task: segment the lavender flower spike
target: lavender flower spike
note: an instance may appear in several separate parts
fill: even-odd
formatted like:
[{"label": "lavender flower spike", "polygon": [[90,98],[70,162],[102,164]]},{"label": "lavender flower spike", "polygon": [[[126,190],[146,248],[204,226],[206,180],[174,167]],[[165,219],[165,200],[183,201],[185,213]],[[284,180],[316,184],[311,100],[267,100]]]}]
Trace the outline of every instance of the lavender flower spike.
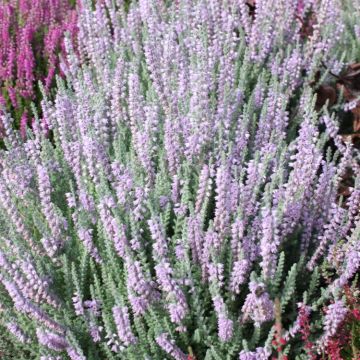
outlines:
[{"label": "lavender flower spike", "polygon": [[137,340],[133,334],[131,329],[129,316],[128,309],[127,307],[122,307],[116,306],[112,308],[112,310],[119,338],[125,346],[128,346],[137,342]]},{"label": "lavender flower spike", "polygon": [[188,360],[188,357],[183,353],[181,349],[176,346],[175,341],[170,339],[169,334],[165,333],[160,334],[157,338],[156,336],[156,341],[159,346],[168,354],[172,356],[175,360]]},{"label": "lavender flower spike", "polygon": [[244,304],[242,308],[243,317],[242,318],[244,322],[250,319],[254,321],[255,326],[259,327],[263,323],[274,319],[274,303],[270,299],[268,294],[265,289],[265,285],[262,283],[258,283],[251,281],[249,285],[250,292],[247,296]]}]

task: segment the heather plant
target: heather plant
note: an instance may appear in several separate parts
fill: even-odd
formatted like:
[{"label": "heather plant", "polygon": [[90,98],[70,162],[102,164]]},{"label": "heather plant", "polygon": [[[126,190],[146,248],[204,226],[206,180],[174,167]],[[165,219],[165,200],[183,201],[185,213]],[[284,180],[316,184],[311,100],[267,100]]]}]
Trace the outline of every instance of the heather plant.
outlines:
[{"label": "heather plant", "polygon": [[228,0],[133,1],[128,8],[121,0],[95,2],[84,1],[78,19],[77,53],[69,37],[65,40],[67,57],[61,64],[67,81],[57,78],[57,92],[53,101],[44,90],[40,117],[34,106],[35,122],[25,142],[13,128],[11,116],[3,114],[6,150],[0,152],[0,283],[1,321],[20,353],[35,359],[174,359],[178,360],[269,359],[314,359],[325,353],[353,309],[346,292],[360,266],[359,237],[360,179],[355,177],[347,198],[338,195],[339,184],[346,169],[360,173],[351,145],[338,135],[338,110],[344,106],[341,98],[332,106],[316,106],[316,85],[311,85],[321,69],[321,81],[326,82],[329,70],[339,73],[344,66],[357,60],[356,10],[336,0],[316,1],[257,1],[253,14],[245,2]]},{"label": "heather plant", "polygon": [[0,5],[0,23],[1,27],[0,48],[0,102],[14,117],[17,126],[21,125],[22,133],[24,137],[26,125],[30,120],[31,111],[30,106],[31,101],[39,102],[40,94],[37,84],[40,79],[48,92],[55,83],[54,77],[59,71],[59,53],[64,50],[63,39],[65,31],[69,31],[75,40],[76,28],[76,13],[73,9],[74,5],[68,0],[47,1],[43,0],[3,0]]}]

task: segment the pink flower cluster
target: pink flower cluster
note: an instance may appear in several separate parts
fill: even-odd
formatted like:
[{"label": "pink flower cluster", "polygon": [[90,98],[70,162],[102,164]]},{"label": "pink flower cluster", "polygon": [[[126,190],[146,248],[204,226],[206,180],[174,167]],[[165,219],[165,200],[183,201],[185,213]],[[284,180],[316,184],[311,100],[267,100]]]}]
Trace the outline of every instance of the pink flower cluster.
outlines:
[{"label": "pink flower cluster", "polygon": [[28,119],[25,107],[29,101],[37,99],[36,92],[37,83],[40,79],[44,84],[46,91],[50,89],[55,75],[60,72],[59,67],[59,54],[65,50],[63,42],[65,31],[69,33],[74,40],[77,32],[77,18],[75,9],[69,0],[5,0],[0,3],[0,84],[1,88],[0,97],[0,105],[8,109],[14,109],[24,128]]}]

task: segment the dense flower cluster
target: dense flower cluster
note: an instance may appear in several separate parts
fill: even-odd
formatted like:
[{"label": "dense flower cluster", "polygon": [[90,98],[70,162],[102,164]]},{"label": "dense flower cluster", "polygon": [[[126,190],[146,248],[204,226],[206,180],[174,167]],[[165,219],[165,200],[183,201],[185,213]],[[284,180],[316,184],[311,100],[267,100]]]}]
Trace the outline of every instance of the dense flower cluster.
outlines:
[{"label": "dense flower cluster", "polygon": [[75,40],[77,26],[76,21],[76,14],[70,0],[54,0],[50,1],[42,0],[5,0],[0,3],[0,85],[1,89],[0,96],[0,105],[12,111],[22,128],[22,135],[25,136],[25,129],[31,113],[28,105],[30,100],[36,100],[38,91],[37,82],[41,80],[48,91],[54,83],[54,77],[59,71],[59,52],[64,50],[63,38],[67,30]]},{"label": "dense flower cluster", "polygon": [[[352,145],[339,136],[331,124],[336,124],[336,107],[317,106],[315,81],[323,68],[339,73],[346,62],[355,62],[353,53],[341,55],[344,46],[358,46],[355,9],[339,0],[257,0],[252,2],[233,0],[185,0],[171,1],[141,0],[124,4],[122,0],[83,1],[78,14],[76,48],[70,37],[65,39],[66,57],[62,63],[65,80],[58,77],[55,98],[44,97],[27,140],[13,129],[11,116],[2,113],[6,150],[0,151],[0,302],[9,333],[19,335],[19,348],[25,350],[35,346],[41,359],[144,359],[271,359],[274,335],[282,340],[281,355],[283,359],[310,356],[322,350],[346,316],[348,306],[341,296],[360,266],[360,185],[359,166],[352,156]],[[347,197],[338,197],[339,184],[347,170],[355,174]]]}]

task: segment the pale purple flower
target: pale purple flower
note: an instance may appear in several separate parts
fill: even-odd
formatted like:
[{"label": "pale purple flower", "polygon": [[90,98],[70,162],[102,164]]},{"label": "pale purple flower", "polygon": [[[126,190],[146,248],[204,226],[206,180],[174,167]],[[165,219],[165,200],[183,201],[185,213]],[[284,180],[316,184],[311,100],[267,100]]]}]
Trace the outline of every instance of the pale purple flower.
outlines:
[{"label": "pale purple flower", "polygon": [[162,291],[167,294],[167,299],[170,300],[168,307],[172,321],[176,323],[180,323],[186,315],[188,311],[188,307],[186,298],[184,293],[180,287],[176,280],[173,279],[173,270],[170,264],[165,260],[161,260],[155,267],[157,281]]},{"label": "pale purple flower", "polygon": [[84,308],[91,312],[93,316],[97,317],[100,316],[101,306],[101,302],[98,300],[95,299],[91,300],[87,300],[83,302],[83,304]]},{"label": "pale purple flower", "polygon": [[221,263],[216,263],[211,262],[208,266],[209,278],[209,282],[217,283],[215,284],[220,288],[222,288],[224,284],[224,265]]},{"label": "pale purple flower", "polygon": [[67,202],[69,208],[75,208],[76,206],[76,201],[75,196],[71,193],[67,193],[65,194]]},{"label": "pale purple flower", "polygon": [[160,295],[156,289],[156,285],[154,281],[152,281],[150,277],[145,275],[141,266],[140,262],[127,257],[126,260],[127,280],[127,284],[129,292],[129,298],[133,311],[135,315],[143,315],[151,303],[159,299]]},{"label": "pale purple flower", "polygon": [[126,249],[128,246],[128,241],[125,232],[125,225],[123,224],[120,225],[113,215],[112,216],[111,208],[116,206],[113,197],[104,197],[100,202],[98,207],[101,221],[104,225],[104,229],[106,233],[108,238],[113,242],[117,253],[121,258],[125,258]]},{"label": "pale purple flower", "polygon": [[95,325],[97,324],[90,323],[89,328],[90,328],[89,331],[92,338],[95,343],[100,342],[101,340],[101,333],[103,329],[103,327],[101,326]]},{"label": "pale purple flower", "polygon": [[235,261],[233,267],[230,280],[230,290],[236,294],[240,294],[240,286],[245,283],[250,267],[250,265],[249,261],[245,259],[240,259],[242,260]]},{"label": "pale purple flower", "polygon": [[226,342],[230,340],[232,338],[233,332],[233,321],[225,316],[224,314],[220,314],[218,320],[218,334],[219,338],[222,342]]},{"label": "pale purple flower", "polygon": [[29,343],[30,341],[30,339],[18,325],[14,322],[8,322],[10,323],[6,323],[6,327],[9,332],[19,341],[23,343]]},{"label": "pale purple flower", "polygon": [[307,265],[307,269],[313,269],[320,256],[322,256],[326,249],[329,243],[334,243],[334,241],[337,237],[337,235],[341,232],[344,221],[347,214],[345,210],[337,204],[333,204],[330,210],[329,219],[328,223],[324,225],[324,231],[318,237],[318,246],[315,251]]},{"label": "pale purple flower", "polygon": [[146,207],[145,205],[147,196],[146,191],[147,190],[141,187],[136,187],[135,189],[134,196],[133,209],[132,213],[136,221],[141,221],[144,217],[145,212],[146,214]]},{"label": "pale purple flower", "polygon": [[67,352],[67,353],[71,360],[86,360],[86,357],[75,348],[71,346],[70,346],[66,348]]},{"label": "pale purple flower", "polygon": [[97,263],[101,263],[102,261],[99,252],[94,243],[92,238],[93,230],[94,229],[89,229],[81,228],[78,230],[78,234],[79,238],[83,243],[86,249],[91,256]]},{"label": "pale purple flower", "polygon": [[[315,87],[310,85],[323,63],[328,69],[339,71],[348,58],[340,59],[341,45],[354,41],[352,32],[343,32],[344,15],[338,0],[255,1],[254,15],[245,0],[156,1],[140,0],[129,5],[123,1],[104,0],[99,2],[82,1],[77,8],[79,33],[76,39],[64,41],[66,53],[61,61],[66,83],[57,78],[57,91],[48,98],[44,91],[39,120],[34,107],[35,121],[26,132],[27,114],[22,115],[21,135],[14,129],[12,119],[0,108],[1,128],[6,149],[0,151],[0,278],[9,301],[1,301],[4,313],[27,318],[28,326],[36,324],[42,353],[50,354],[52,350],[67,352],[63,355],[77,360],[86,358],[80,347],[91,340],[99,350],[100,357],[113,350],[115,357],[127,357],[148,336],[147,342],[165,357],[186,360],[192,350],[185,348],[200,335],[199,351],[223,358],[233,350],[231,342],[246,321],[267,331],[274,319],[274,276],[278,266],[280,250],[285,254],[285,273],[299,258],[312,270],[325,259],[335,271],[333,282],[323,290],[323,295],[301,310],[309,314],[332,296],[337,296],[359,270],[359,182],[353,182],[349,197],[340,205],[337,195],[340,183],[347,171],[358,172],[352,153],[355,147],[344,141],[332,113],[321,115],[313,108]],[[13,28],[0,7],[1,36],[8,51],[0,52],[0,76],[5,75],[6,94],[0,97],[1,106],[9,101],[17,107],[20,103],[11,75],[16,70],[6,62],[18,56],[26,79],[20,87],[24,95],[34,80],[31,69],[35,59],[29,48],[33,41],[32,27],[25,26],[20,33],[21,51],[8,45],[6,35]],[[258,328],[237,346],[241,360],[269,358],[272,353],[266,346],[273,340],[263,332],[257,342]],[[340,325],[333,319],[342,314],[331,308],[324,321],[324,331],[333,334]],[[64,31],[51,27],[45,48],[52,48]],[[284,335],[291,343],[301,329],[297,318]],[[303,294],[296,289],[285,310],[296,311],[295,304]],[[332,155],[327,142],[329,136],[339,151]],[[44,84],[48,88],[56,67],[55,62]],[[59,14],[45,11],[52,25]],[[28,10],[31,0],[22,0],[18,6]],[[75,286],[69,296],[64,279]],[[283,315],[284,326],[291,320],[286,311]],[[303,276],[305,290],[312,276]],[[339,109],[354,110],[351,102]],[[61,297],[60,302],[51,292],[52,287]],[[9,0],[6,9],[17,2]],[[303,30],[312,30],[306,37]]]},{"label": "pale purple flower", "polygon": [[226,236],[228,229],[229,222],[230,216],[230,197],[231,193],[230,188],[230,181],[231,179],[228,167],[223,165],[219,167],[217,171],[216,182],[216,197],[215,195],[216,205],[214,223],[214,227],[218,232],[222,236]]},{"label": "pale purple flower", "polygon": [[219,338],[222,342],[226,342],[230,340],[233,334],[233,322],[230,318],[229,320],[228,314],[226,308],[226,306],[222,297],[218,295],[217,295],[211,300],[213,300],[214,308],[217,315],[218,323],[218,334]]},{"label": "pale purple flower", "polygon": [[190,246],[190,247],[192,254],[192,258],[194,262],[199,262],[201,257],[203,242],[204,235],[201,226],[201,222],[199,217],[197,216],[193,216],[195,217],[189,217],[188,219],[187,234],[187,240]]},{"label": "pale purple flower", "polygon": [[176,288],[172,294],[175,300],[175,301],[168,304],[168,309],[170,316],[170,318],[173,323],[180,324],[182,321],[186,316],[188,311],[186,300],[183,293],[182,292],[179,288]]},{"label": "pale purple flower", "polygon": [[77,292],[76,292],[73,297],[72,299],[74,308],[75,310],[75,314],[79,316],[82,315],[84,315],[84,309],[83,304],[81,298]]},{"label": "pale purple flower", "polygon": [[339,300],[328,306],[326,314],[324,320],[324,335],[320,339],[320,346],[326,346],[331,337],[336,336],[337,332],[345,318],[348,312],[347,308],[342,300]]},{"label": "pale purple flower", "polygon": [[268,349],[263,347],[259,347],[254,351],[250,351],[242,350],[239,355],[239,360],[268,360],[271,354],[271,351]]},{"label": "pale purple flower", "polygon": [[25,298],[20,289],[13,283],[4,279],[1,275],[0,279],[3,284],[9,295],[13,301],[16,309],[21,312],[27,314],[32,318],[40,322],[51,329],[60,332],[64,332],[64,326],[60,324],[54,320],[46,313],[39,307],[35,305]]},{"label": "pale purple flower", "polygon": [[200,212],[201,208],[204,204],[205,200],[209,198],[212,184],[212,180],[210,176],[210,170],[208,165],[204,164],[199,177],[199,188],[198,186],[196,201],[195,206],[195,210],[196,212]]},{"label": "pale purple flower", "polygon": [[183,245],[182,244],[178,244],[177,246],[176,244],[175,250],[175,254],[177,259],[180,260],[185,260],[186,255],[186,251]]},{"label": "pale purple flower", "polygon": [[344,286],[358,271],[360,267],[360,252],[357,248],[356,250],[356,245],[350,247],[345,256],[345,261],[344,270],[343,268],[339,278],[335,280],[332,286],[332,289],[340,288]]},{"label": "pale purple flower", "polygon": [[60,238],[62,234],[67,227],[66,220],[60,216],[57,210],[51,200],[51,188],[50,177],[47,170],[45,166],[41,165],[37,165],[37,169],[39,188],[39,194],[41,202],[43,212],[46,218],[52,233],[52,236],[56,239]]},{"label": "pale purple flower", "polygon": [[24,196],[30,192],[31,187],[31,183],[33,179],[33,168],[27,164],[23,164],[15,165],[8,168],[3,169],[2,173],[5,181],[8,186],[12,189],[19,198],[24,198]]},{"label": "pale purple flower", "polygon": [[52,237],[46,237],[41,239],[41,242],[46,252],[49,257],[54,258],[63,247],[64,245],[64,241],[61,241],[61,239],[56,239]]},{"label": "pale purple flower", "polygon": [[43,301],[56,308],[60,307],[59,300],[49,291],[50,278],[40,277],[36,269],[33,261],[29,258],[25,259],[26,260],[19,261],[19,267],[24,275],[24,279],[21,279],[21,275],[17,274],[15,281],[24,294],[39,304]]},{"label": "pale purple flower", "polygon": [[169,334],[165,333],[163,333],[157,337],[155,339],[157,343],[166,353],[170,355],[176,360],[186,360],[188,359],[186,354],[177,346],[174,340],[170,338]]},{"label": "pale purple flower", "polygon": [[262,269],[263,276],[265,280],[273,277],[275,272],[278,253],[278,248],[280,244],[280,240],[278,234],[276,230],[276,220],[272,210],[270,209],[266,209],[263,211],[262,228],[262,233],[260,241],[260,253],[262,257],[261,265]]},{"label": "pale purple flower", "polygon": [[44,252],[42,248],[37,244],[33,240],[31,235],[29,231],[23,222],[19,212],[17,208],[11,199],[10,193],[0,177],[0,204],[2,208],[3,208],[14,225],[16,230],[24,239],[33,250],[40,254]]},{"label": "pale purple flower", "polygon": [[119,338],[122,343],[126,346],[128,346],[137,342],[136,338],[133,334],[130,323],[129,312],[128,314],[128,309],[125,305],[124,307],[114,306],[112,309],[112,311]]},{"label": "pale purple flower", "polygon": [[251,281],[249,285],[250,292],[247,296],[244,304],[242,308],[243,317],[243,321],[250,319],[254,322],[255,326],[259,327],[263,323],[274,319],[274,304],[265,289],[265,285],[262,283],[258,283]]},{"label": "pale purple flower", "polygon": [[153,250],[154,248],[154,256],[158,257],[160,259],[166,255],[167,255],[168,247],[166,236],[163,228],[159,220],[157,219],[150,219],[152,220],[148,220],[148,223],[152,238],[154,241]]},{"label": "pale purple flower", "polygon": [[69,344],[65,337],[61,335],[40,329],[38,328],[36,332],[37,337],[40,344],[49,348],[56,351],[62,351],[66,349],[69,345]]}]

